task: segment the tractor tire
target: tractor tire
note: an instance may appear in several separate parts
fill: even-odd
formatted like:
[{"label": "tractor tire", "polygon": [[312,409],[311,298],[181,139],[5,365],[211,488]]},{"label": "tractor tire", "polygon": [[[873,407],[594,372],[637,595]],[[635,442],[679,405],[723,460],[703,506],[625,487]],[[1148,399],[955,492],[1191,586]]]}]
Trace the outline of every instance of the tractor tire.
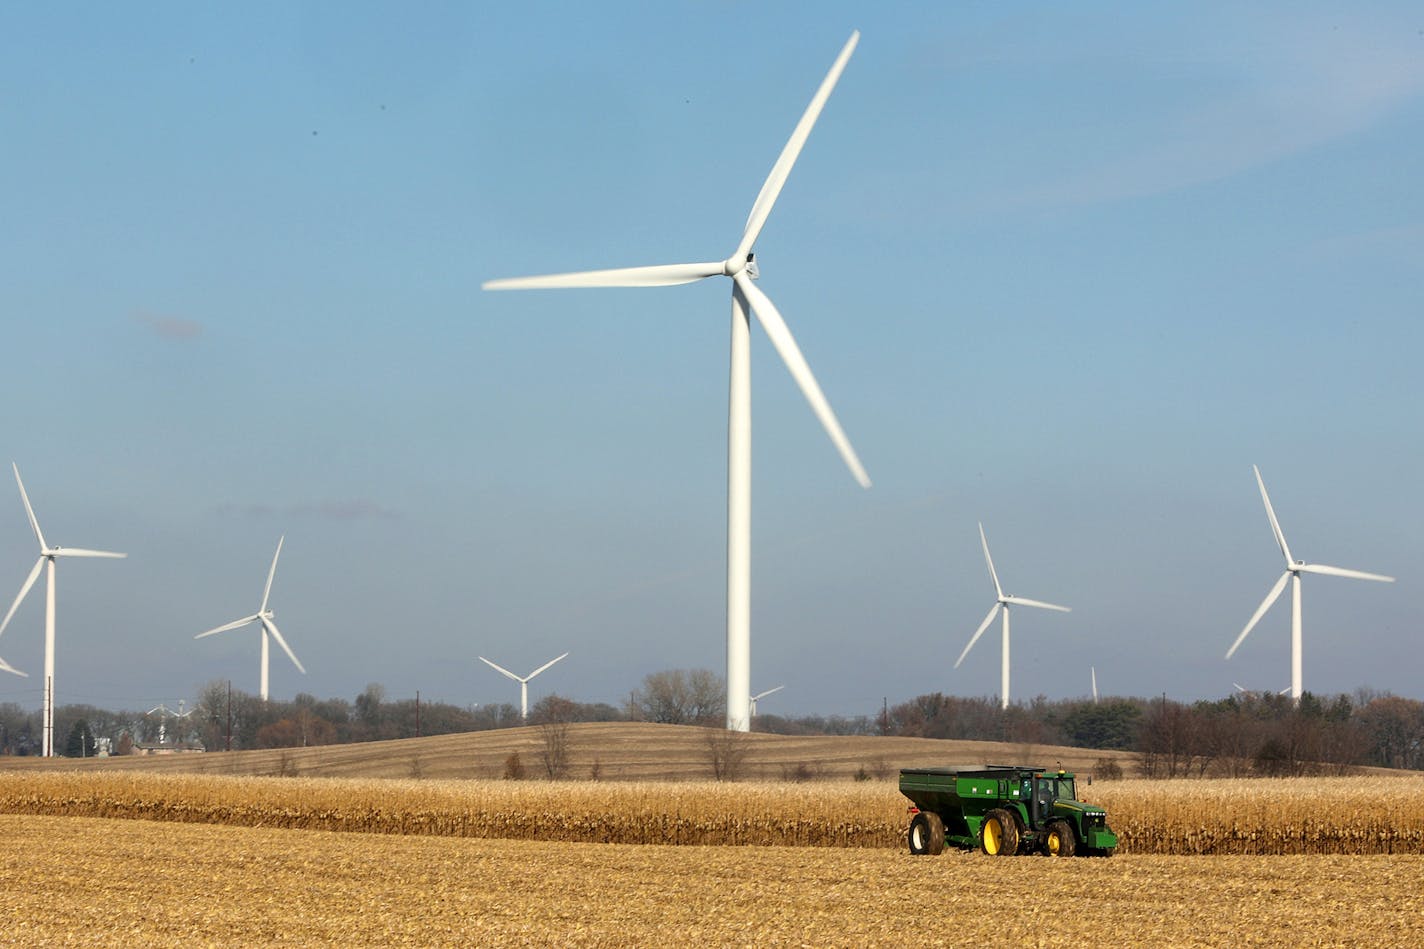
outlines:
[{"label": "tractor tire", "polygon": [[1048,823],[1045,829],[1044,846],[1044,851],[1047,856],[1054,857],[1071,857],[1075,855],[1076,849],[1076,841],[1071,826],[1064,820],[1053,820]]},{"label": "tractor tire", "polygon": [[923,811],[916,814],[910,824],[908,835],[909,850],[912,855],[938,855],[943,852],[945,845],[945,831],[942,819],[936,813]]},{"label": "tractor tire", "polygon": [[1020,838],[1018,824],[1011,813],[1003,809],[995,808],[985,814],[980,831],[980,846],[983,853],[990,856],[1012,856],[1017,852]]}]

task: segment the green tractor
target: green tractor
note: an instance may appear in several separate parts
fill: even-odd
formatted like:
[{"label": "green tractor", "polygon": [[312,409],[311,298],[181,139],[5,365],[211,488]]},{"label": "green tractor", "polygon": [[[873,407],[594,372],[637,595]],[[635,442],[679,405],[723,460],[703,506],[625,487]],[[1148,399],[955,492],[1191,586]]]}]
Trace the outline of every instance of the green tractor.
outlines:
[{"label": "green tractor", "polygon": [[903,769],[900,774],[900,790],[912,803],[908,841],[911,854],[940,854],[947,843],[967,850],[977,847],[990,856],[1040,853],[1052,856],[1112,856],[1118,839],[1108,826],[1104,809],[1077,800],[1074,774],[1060,770],[1051,773],[1042,768],[990,765],[977,770]]}]

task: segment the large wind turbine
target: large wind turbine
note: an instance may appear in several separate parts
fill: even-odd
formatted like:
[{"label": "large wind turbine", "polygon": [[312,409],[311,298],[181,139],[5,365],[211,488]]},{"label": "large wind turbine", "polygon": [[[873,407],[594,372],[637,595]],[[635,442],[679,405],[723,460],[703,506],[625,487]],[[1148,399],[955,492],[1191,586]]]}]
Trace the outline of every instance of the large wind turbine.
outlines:
[{"label": "large wind turbine", "polygon": [[1009,707],[1010,661],[1010,606],[1025,606],[1065,612],[1069,612],[1072,608],[1005,594],[1002,589],[990,555],[982,522],[979,527],[986,563],[996,591],[996,602],[970,640],[953,666],[957,669],[973,646],[990,625],[999,611],[1003,612],[1002,637],[1001,706],[1004,710]]},{"label": "large wind turbine", "polygon": [[1282,593],[1288,580],[1292,586],[1292,639],[1290,696],[1298,703],[1303,691],[1302,650],[1301,573],[1311,573],[1383,582],[1395,582],[1393,577],[1326,565],[1310,564],[1293,559],[1275,514],[1258,468],[1253,464],[1253,469],[1273,533],[1286,562],[1286,570],[1271,589],[1226,654],[1229,660],[1249,633]]},{"label": "large wind turbine", "polygon": [[194,638],[201,638],[248,625],[259,621],[262,630],[261,647],[260,696],[262,701],[268,701],[269,685],[269,636],[277,641],[300,672],[305,675],[304,668],[281,634],[273,620],[274,612],[267,606],[278,560],[284,540],[284,534],[279,540],[264,589],[260,608],[257,613],[198,634]]},{"label": "large wind turbine", "polygon": [[521,691],[521,720],[527,720],[527,708],[528,682],[541,673],[568,655],[566,652],[533,671],[527,676],[521,677],[498,665],[482,656],[478,657],[485,663],[506,676],[520,683]]},{"label": "large wind turbine", "polygon": [[780,313],[765,294],[752,282],[759,276],[752,249],[822,109],[857,44],[860,33],[853,32],[798,123],[757,196],[738,245],[728,259],[703,263],[660,265],[486,281],[484,290],[601,287],[657,287],[683,284],[718,275],[732,278],[728,451],[727,657],[727,729],[749,731],[750,661],[750,466],[751,446],[749,321],[748,311],[754,312],[771,342],[857,481],[868,489],[870,481]]},{"label": "large wind turbine", "polygon": [[[55,643],[56,560],[60,557],[121,558],[127,554],[77,548],[50,547],[45,541],[27,495],[16,464],[11,462],[27,516],[40,548],[38,559],[0,625],[0,635],[36,581],[43,566],[46,572],[45,652],[45,668],[42,735],[42,755],[48,757],[54,754],[53,730]],[[6,671],[18,672],[6,664]]]}]

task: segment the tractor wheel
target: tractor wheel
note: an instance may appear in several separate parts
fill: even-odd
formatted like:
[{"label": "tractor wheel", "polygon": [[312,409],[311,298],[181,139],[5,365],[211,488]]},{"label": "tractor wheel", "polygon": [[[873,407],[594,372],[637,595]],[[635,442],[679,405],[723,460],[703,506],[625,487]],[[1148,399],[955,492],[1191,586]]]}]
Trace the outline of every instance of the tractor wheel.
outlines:
[{"label": "tractor wheel", "polygon": [[936,812],[922,812],[916,814],[909,827],[908,838],[910,852],[914,855],[938,855],[943,852],[945,844],[945,833],[943,821]]},{"label": "tractor wheel", "polygon": [[1053,820],[1048,823],[1044,842],[1044,852],[1051,857],[1073,857],[1076,849],[1076,841],[1071,826],[1064,820]]},{"label": "tractor wheel", "polygon": [[981,826],[980,837],[981,852],[991,856],[1011,856],[1016,853],[1019,843],[1019,834],[1018,825],[1012,814],[1005,810],[996,808],[986,813]]}]

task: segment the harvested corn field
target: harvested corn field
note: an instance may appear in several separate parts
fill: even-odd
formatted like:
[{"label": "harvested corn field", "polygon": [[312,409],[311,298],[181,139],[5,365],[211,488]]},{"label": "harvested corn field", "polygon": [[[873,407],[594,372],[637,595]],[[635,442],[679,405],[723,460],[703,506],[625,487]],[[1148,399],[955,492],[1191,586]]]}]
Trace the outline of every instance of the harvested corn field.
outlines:
[{"label": "harvested corn field", "polygon": [[[791,846],[898,849],[904,846],[907,802],[892,783],[730,783],[433,781],[257,778],[139,773],[0,771],[0,813],[113,818],[410,835],[603,843]],[[1099,783],[1082,789],[1084,798],[1106,807],[1123,854],[1424,854],[1424,778],[1354,778]]]},{"label": "harvested corn field", "polygon": [[450,839],[0,815],[0,917],[7,920],[4,938],[23,945],[605,945],[807,945],[940,944],[1091,945],[1110,940],[1145,945],[1279,945],[1283,934],[1309,945],[1418,944],[1424,940],[1424,857],[1125,857],[1095,861],[1003,860],[971,854],[925,859],[890,850],[785,848],[657,847]]}]

